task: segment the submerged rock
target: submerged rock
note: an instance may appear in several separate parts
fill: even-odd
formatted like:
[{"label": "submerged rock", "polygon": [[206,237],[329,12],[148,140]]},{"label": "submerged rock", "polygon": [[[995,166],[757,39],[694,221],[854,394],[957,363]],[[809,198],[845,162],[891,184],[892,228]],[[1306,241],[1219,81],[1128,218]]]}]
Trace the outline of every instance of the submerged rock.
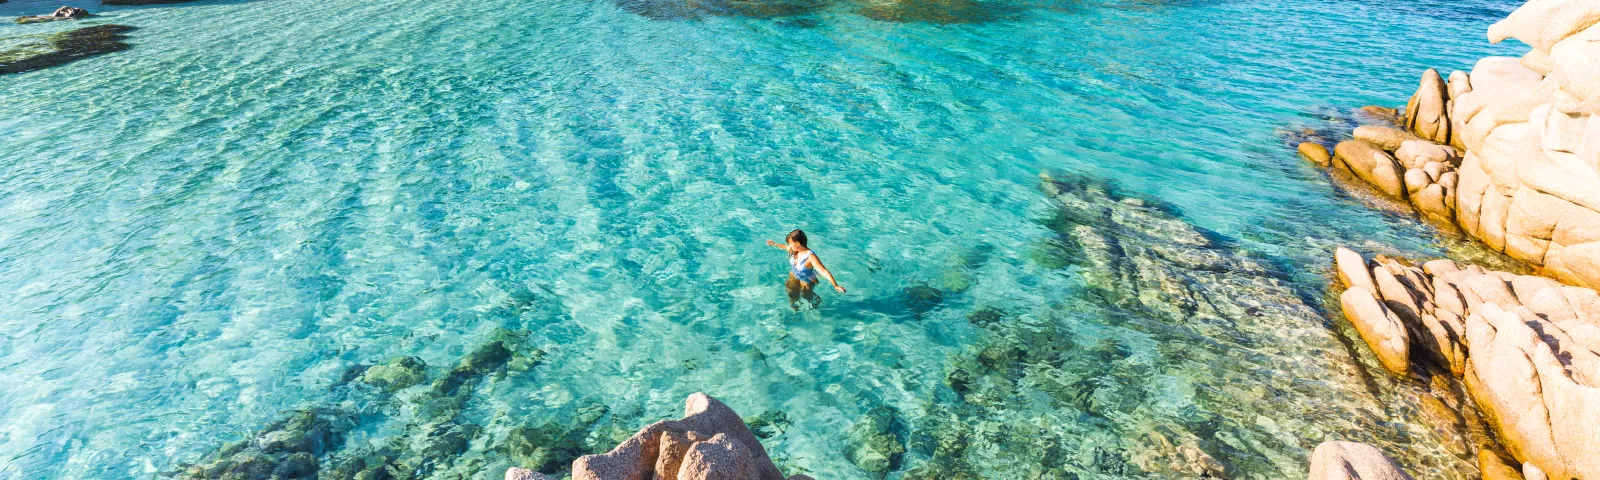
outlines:
[{"label": "submerged rock", "polygon": [[614,0],[615,4],[622,9],[644,17],[661,20],[695,19],[710,16],[723,16],[765,18],[777,18],[799,16],[818,11],[830,4],[829,0]]},{"label": "submerged rock", "polygon": [[990,22],[1011,15],[1011,11],[1003,5],[993,2],[985,2],[973,0],[863,0],[855,12],[865,17],[881,21],[903,23],[961,24]]},{"label": "submerged rock", "polygon": [[396,358],[385,364],[371,367],[365,370],[359,379],[363,382],[390,392],[403,389],[421,383],[426,377],[426,365],[420,358],[409,356]]},{"label": "submerged rock", "polygon": [[906,451],[903,439],[895,433],[894,423],[898,422],[894,410],[886,406],[879,406],[870,411],[864,418],[860,419],[850,428],[849,435],[853,446],[848,452],[847,458],[859,467],[879,478],[883,478],[890,472],[899,468],[902,454]]},{"label": "submerged rock", "polygon": [[319,468],[318,458],[342,445],[345,434],[355,426],[353,416],[337,410],[322,409],[300,411],[269,426],[251,439],[230,445],[221,450],[212,462],[189,467],[179,476],[184,478],[203,479],[221,478],[229,479],[305,478],[314,476]]},{"label": "submerged rock", "polygon": [[[508,364],[520,363],[529,368],[538,363],[542,350],[526,348],[520,334],[502,330],[491,334],[491,339],[471,351],[451,370],[427,388],[400,392],[410,386],[426,385],[426,365],[416,357],[399,357],[377,366],[358,366],[344,371],[332,392],[352,396],[335,405],[296,412],[272,424],[249,439],[222,447],[203,464],[186,467],[179,478],[279,479],[304,478],[398,479],[431,477],[445,471],[483,435],[483,427],[458,419],[474,388],[485,376],[505,371]],[[345,437],[374,412],[391,412],[391,408],[371,408],[375,405],[396,406],[412,416],[397,433],[346,446]],[[554,426],[555,434],[544,436],[521,434],[517,430],[505,441],[514,458],[528,458],[516,447],[518,439],[552,445],[551,439],[585,435],[596,417],[583,411],[577,429]],[[556,463],[566,463],[586,449],[579,444],[553,454]],[[377,388],[342,388],[338,386],[357,381]]]},{"label": "submerged rock", "polygon": [[[1174,208],[1149,199],[1121,195],[1111,184],[1086,176],[1043,176],[1041,184],[1053,207],[1041,223],[1053,232],[1045,242],[1058,262],[1037,264],[1074,279],[1073,288],[1059,292],[1059,305],[1011,313],[980,307],[967,318],[981,329],[979,338],[948,359],[938,400],[921,405],[918,415],[901,418],[904,446],[900,467],[891,467],[887,477],[912,479],[995,478],[994,465],[1004,465],[1017,478],[1224,478],[1250,472],[1275,479],[1304,475],[1304,463],[1278,462],[1286,438],[1313,438],[1345,424],[1393,425],[1371,398],[1358,367],[1345,356],[1305,355],[1306,351],[1343,351],[1344,347],[1281,272],[1222,238],[1185,222]],[[848,448],[868,476],[877,476],[884,455],[862,450],[870,431],[884,432],[865,415],[858,422]],[[887,434],[880,435],[889,452],[897,451]],[[1083,317],[1095,317],[1093,326],[1076,323]],[[1378,439],[1404,437],[1392,432],[1375,435]]]},{"label": "submerged rock", "polygon": [[13,43],[9,49],[0,51],[0,74],[22,73],[61,65],[86,58],[125,50],[132,47],[124,41],[128,38],[125,34],[136,28],[122,25],[98,25],[57,33],[24,37]]}]

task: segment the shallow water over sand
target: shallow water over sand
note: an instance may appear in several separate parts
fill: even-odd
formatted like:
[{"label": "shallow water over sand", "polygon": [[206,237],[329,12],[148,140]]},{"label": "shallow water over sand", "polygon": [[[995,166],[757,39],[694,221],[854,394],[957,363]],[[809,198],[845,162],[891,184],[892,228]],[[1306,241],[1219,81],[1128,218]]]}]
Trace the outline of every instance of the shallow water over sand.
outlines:
[{"label": "shallow water over sand", "polygon": [[[1437,253],[1424,226],[1362,207],[1296,158],[1280,132],[1367,103],[1403,104],[1421,67],[1466,68],[1474,58],[1515,49],[1482,45],[1483,28],[1512,9],[1510,2],[1313,1],[1074,1],[961,4],[957,20],[911,7],[840,1],[766,15],[616,1],[359,3],[344,0],[271,0],[121,8],[82,3],[110,23],[131,25],[128,50],[0,79],[0,438],[0,478],[150,477],[177,470],[302,409],[332,409],[351,416],[326,464],[437,432],[426,383],[390,394],[339,384],[350,367],[415,355],[436,379],[493,336],[509,330],[538,361],[483,374],[452,407],[450,425],[477,425],[465,447],[430,457],[418,475],[472,474],[488,479],[535,454],[512,445],[519,428],[553,425],[581,454],[604,448],[643,424],[676,415],[686,394],[702,390],[769,424],[767,447],[785,470],[826,478],[908,477],[969,469],[987,478],[1139,477],[1152,428],[1180,444],[1191,435],[1236,478],[1298,477],[1311,447],[1329,437],[1381,443],[1423,478],[1465,478],[1471,468],[1416,420],[1403,388],[1361,373],[1334,333],[1308,317],[1271,319],[1292,327],[1278,345],[1211,330],[1162,334],[1172,319],[1097,297],[1104,288],[1060,254],[1056,207],[1038,187],[1040,171],[1073,172],[1154,201],[1286,277],[1294,294],[1315,303],[1332,246],[1352,243],[1372,252]],[[800,226],[851,293],[827,293],[820,308],[794,314],[783,296],[784,259],[762,243]],[[1263,364],[1338,373],[1285,386]],[[11,0],[0,15],[46,14],[56,3]],[[0,27],[0,38],[67,30],[61,23]],[[888,444],[905,449],[884,464],[859,451]],[[983,353],[994,345],[1021,345],[1022,357]],[[1360,414],[1303,417],[1304,406]]]}]

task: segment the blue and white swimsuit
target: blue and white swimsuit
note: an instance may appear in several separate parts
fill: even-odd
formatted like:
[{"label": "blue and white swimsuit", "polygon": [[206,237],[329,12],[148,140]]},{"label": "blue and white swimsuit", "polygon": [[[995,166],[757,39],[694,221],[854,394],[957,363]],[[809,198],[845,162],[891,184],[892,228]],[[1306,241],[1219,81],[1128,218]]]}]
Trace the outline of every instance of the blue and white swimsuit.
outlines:
[{"label": "blue and white swimsuit", "polygon": [[807,251],[791,257],[791,273],[797,280],[807,283],[814,283],[818,282],[817,271],[806,264],[812,255],[812,251],[808,250]]}]

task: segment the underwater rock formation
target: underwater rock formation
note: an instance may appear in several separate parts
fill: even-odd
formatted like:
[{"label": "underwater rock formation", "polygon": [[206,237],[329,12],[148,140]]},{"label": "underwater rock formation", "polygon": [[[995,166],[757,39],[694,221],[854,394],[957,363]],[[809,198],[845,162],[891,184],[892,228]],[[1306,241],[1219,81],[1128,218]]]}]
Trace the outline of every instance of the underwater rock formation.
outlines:
[{"label": "underwater rock formation", "polygon": [[[719,479],[784,480],[782,476],[755,435],[732,409],[719,401],[702,393],[696,393],[686,398],[684,418],[661,421],[646,427],[607,453],[583,456],[573,462],[572,475],[573,480],[698,480]],[[794,475],[789,480],[810,480],[806,475]]]},{"label": "underwater rock formation", "polygon": [[1586,0],[1532,0],[1489,28],[1491,42],[1517,37],[1534,48],[1522,57],[1490,57],[1479,60],[1470,72],[1452,72],[1447,81],[1431,68],[1424,73],[1400,123],[1407,131],[1370,127],[1358,128],[1354,139],[1337,144],[1334,166],[1354,174],[1387,195],[1409,201],[1425,217],[1454,226],[1493,249],[1535,267],[1547,275],[1575,285],[1600,288],[1600,115],[1600,17],[1600,3]]},{"label": "underwater rock formation", "polygon": [[[851,429],[851,444],[843,452],[872,475],[913,479],[993,479],[993,465],[1006,465],[1022,478],[1182,477],[1223,478],[1253,471],[1276,479],[1304,475],[1305,462],[1317,442],[1331,435],[1394,446],[1367,436],[1388,426],[1357,366],[1345,356],[1304,354],[1308,351],[1346,351],[1321,318],[1275,267],[1184,221],[1169,205],[1119,194],[1103,181],[1087,177],[1043,176],[1041,186],[1051,199],[1050,215],[1041,222],[1054,233],[1033,258],[1040,265],[1081,280],[1053,310],[1026,314],[978,305],[966,317],[972,325],[985,330],[983,338],[949,358],[939,401],[930,401],[909,416],[886,409],[872,412]],[[1101,331],[1073,323],[1076,316],[1093,316]],[[1124,331],[1145,343],[1137,346],[1104,330]],[[1168,382],[1191,384],[1181,394],[1166,390]],[[1285,459],[1284,444],[1304,452]],[[1312,419],[1349,420],[1343,427]]]},{"label": "underwater rock formation", "polygon": [[803,15],[820,10],[829,4],[829,0],[614,0],[615,4],[622,9],[651,19],[664,20],[696,19],[709,16],[719,16],[765,18],[777,18]]},{"label": "underwater rock formation", "polygon": [[[1374,296],[1383,302],[1372,307],[1383,315],[1401,320],[1413,346],[1408,363],[1434,366],[1463,380],[1466,390],[1511,455],[1557,478],[1600,479],[1600,424],[1592,420],[1600,417],[1600,293],[1543,277],[1485,270],[1473,265],[1463,267],[1450,260],[1433,260],[1419,267],[1383,257],[1369,262],[1354,252],[1340,248],[1335,260],[1346,295]],[[1393,346],[1376,342],[1364,330],[1362,335],[1377,352]],[[1345,311],[1359,329],[1367,327],[1355,317],[1372,313]],[[1479,464],[1490,463],[1479,451]]]},{"label": "underwater rock formation", "polygon": [[93,26],[57,33],[24,37],[7,50],[0,51],[0,74],[22,73],[61,65],[81,59],[129,49],[130,45],[124,41],[128,38],[126,33],[135,29],[134,27],[114,24]]},{"label": "underwater rock formation", "polygon": [[[471,391],[487,376],[515,368],[527,369],[537,364],[543,351],[522,346],[518,334],[501,330],[463,357],[455,366],[430,384],[426,383],[427,365],[416,357],[400,357],[376,366],[358,366],[347,371],[333,389],[353,391],[356,401],[331,403],[295,412],[244,440],[223,446],[202,463],[186,466],[176,478],[253,480],[305,478],[392,479],[424,478],[444,470],[482,434],[483,427],[458,419],[459,414],[471,397]],[[404,409],[415,414],[401,431],[374,444],[350,445],[349,436],[372,412],[388,410],[382,406],[403,403]],[[578,448],[562,462],[576,458]],[[552,435],[559,438],[568,432],[562,431]]]},{"label": "underwater rock formation", "polygon": [[[832,5],[837,0],[613,0],[619,8],[648,18],[664,20],[697,19],[710,16],[765,18],[778,18],[799,16],[814,13]],[[853,11],[862,16],[880,21],[900,23],[964,24],[987,22],[1016,16],[1018,8],[1001,2],[973,0],[853,0]]]}]

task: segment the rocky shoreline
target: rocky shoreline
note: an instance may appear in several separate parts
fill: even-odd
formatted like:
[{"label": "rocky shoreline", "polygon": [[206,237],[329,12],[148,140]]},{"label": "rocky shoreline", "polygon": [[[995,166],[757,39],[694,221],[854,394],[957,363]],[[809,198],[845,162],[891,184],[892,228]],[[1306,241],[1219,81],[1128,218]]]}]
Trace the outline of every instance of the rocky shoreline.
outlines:
[{"label": "rocky shoreline", "polygon": [[[1600,479],[1600,327],[1600,215],[1600,97],[1600,4],[1578,0],[1532,0],[1489,29],[1491,43],[1514,37],[1533,47],[1525,56],[1481,58],[1470,72],[1453,72],[1447,78],[1428,68],[1403,112],[1395,110],[1391,124],[1361,126],[1331,150],[1319,143],[1301,143],[1297,149],[1308,161],[1353,176],[1389,198],[1404,201],[1429,222],[1455,229],[1544,276],[1514,274],[1442,259],[1419,263],[1380,256],[1370,259],[1343,247],[1334,254],[1341,310],[1388,372],[1432,385],[1444,423],[1470,434],[1483,479]],[[1401,471],[1372,473],[1346,468],[1347,476],[1327,475],[1313,459],[1312,478],[1387,478]],[[1468,402],[1449,392],[1465,391]]]},{"label": "rocky shoreline", "polygon": [[1489,29],[1491,42],[1514,37],[1534,47],[1524,57],[1487,57],[1477,62],[1471,72],[1453,72],[1447,80],[1431,68],[1423,73],[1418,89],[1393,124],[1356,127],[1352,139],[1335,144],[1330,155],[1326,145],[1302,143],[1299,151],[1310,161],[1355,176],[1391,198],[1406,201],[1422,216],[1457,229],[1492,249],[1534,267],[1542,274],[1575,285],[1600,289],[1600,117],[1600,41],[1600,4],[1578,0],[1532,0]]}]

